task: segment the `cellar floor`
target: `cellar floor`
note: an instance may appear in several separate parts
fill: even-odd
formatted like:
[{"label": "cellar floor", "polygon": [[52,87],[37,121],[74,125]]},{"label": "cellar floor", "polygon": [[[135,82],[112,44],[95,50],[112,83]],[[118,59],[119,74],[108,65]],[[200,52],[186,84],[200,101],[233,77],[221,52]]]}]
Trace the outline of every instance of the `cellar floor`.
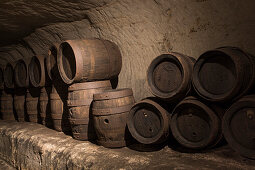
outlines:
[{"label": "cellar floor", "polygon": [[[241,157],[227,146],[220,147],[201,153],[184,153],[181,148],[174,144],[163,146],[160,148],[145,147],[138,144],[119,149],[108,149],[89,142],[84,142],[75,140],[68,136],[50,129],[38,124],[28,123],[22,123],[0,120],[0,158],[11,164],[16,168],[27,169],[83,169],[81,168],[90,169],[232,169],[255,169],[255,160],[251,160]],[[0,163],[0,170],[1,166],[1,160]]]}]

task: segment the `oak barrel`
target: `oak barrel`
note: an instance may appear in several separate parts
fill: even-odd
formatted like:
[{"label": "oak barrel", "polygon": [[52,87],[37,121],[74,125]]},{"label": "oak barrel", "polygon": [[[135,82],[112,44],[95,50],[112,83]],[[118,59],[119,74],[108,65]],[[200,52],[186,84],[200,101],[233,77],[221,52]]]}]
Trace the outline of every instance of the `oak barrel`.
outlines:
[{"label": "oak barrel", "polygon": [[14,74],[15,84],[18,86],[16,87],[24,88],[28,88],[29,86],[29,76],[28,71],[29,73],[28,69],[31,58],[23,58],[25,59],[21,59],[17,61],[14,69]]},{"label": "oak barrel", "polygon": [[214,146],[219,142],[220,142],[222,138],[221,119],[224,111],[218,106],[210,106],[207,104],[203,103],[194,97],[187,97],[177,105],[172,114],[170,126],[171,126],[172,133],[175,139],[184,147],[196,150],[208,149]]},{"label": "oak barrel", "polygon": [[38,119],[39,115],[38,116],[39,107],[39,103],[40,89],[38,88],[29,88],[28,90],[27,88],[26,99],[26,110],[28,117],[28,121],[35,123],[38,123]]},{"label": "oak barrel", "polygon": [[51,45],[48,51],[48,56],[46,58],[46,67],[48,75],[51,80],[55,80],[60,78],[59,72],[58,71],[57,62],[57,58],[59,47],[60,44],[56,43],[55,43]]},{"label": "oak barrel", "polygon": [[135,104],[131,109],[129,113],[127,122],[128,128],[132,136],[139,142],[143,144],[157,144],[165,142],[168,138],[169,134],[169,114],[167,110],[160,105],[160,103],[155,100],[147,98]]},{"label": "oak barrel", "polygon": [[132,89],[119,89],[117,90],[109,90],[102,93],[94,94],[94,100],[92,110],[93,117],[95,130],[98,138],[97,143],[105,147],[115,148],[119,147],[123,147],[129,144],[130,140],[129,134],[127,130],[127,117],[130,110],[135,101],[134,100]]},{"label": "oak barrel", "polygon": [[3,89],[0,100],[1,106],[2,119],[5,120],[15,120],[15,118],[13,108],[13,94],[11,92],[4,90]]},{"label": "oak barrel", "polygon": [[62,43],[60,45],[58,53],[57,62],[59,72],[62,79],[66,84],[70,84],[74,82],[79,82],[110,79],[118,75],[121,71],[122,63],[121,54],[116,44],[112,42],[106,40],[92,39],[88,39],[86,40],[69,40]]},{"label": "oak barrel", "polygon": [[4,79],[4,83],[5,87],[10,88],[8,89],[14,88],[14,65],[16,64],[12,63],[7,63],[6,67],[5,68],[3,73]]},{"label": "oak barrel", "polygon": [[14,110],[17,115],[17,118],[19,122],[24,122],[26,120],[25,109],[25,103],[26,93],[26,89],[22,88],[17,88],[15,89],[14,90]]},{"label": "oak barrel", "polygon": [[4,88],[4,69],[2,68],[5,68],[1,66],[0,69],[0,90],[3,90]]},{"label": "oak barrel", "polygon": [[214,50],[208,51],[201,55],[197,61],[194,67],[193,78],[193,85],[198,94],[205,99],[209,101],[218,102],[230,102],[236,100],[241,97],[248,92],[254,87],[255,79],[255,66],[254,57],[245,52],[238,48],[232,47],[222,47]]},{"label": "oak barrel", "polygon": [[40,89],[39,104],[39,118],[40,118],[39,122],[48,127],[51,125],[47,124],[45,123],[50,121],[47,120],[50,119],[50,101],[49,103],[50,99],[49,99],[50,97],[51,87],[44,87]]},{"label": "oak barrel", "polygon": [[253,159],[255,159],[255,95],[250,95],[242,98],[236,102],[228,109],[223,118],[223,122],[222,123],[224,136],[230,147],[243,156]]},{"label": "oak barrel", "polygon": [[192,76],[193,66],[196,60],[180,53],[172,52],[168,54],[163,54],[159,56],[153,60],[148,68],[147,73],[147,78],[148,84],[153,95],[165,100],[172,101],[179,101],[183,99],[190,91],[192,86]]},{"label": "oak barrel", "polygon": [[90,111],[90,107],[93,100],[93,94],[100,93],[106,90],[112,89],[111,84],[109,80],[108,80],[103,81],[87,82],[81,83],[77,83],[70,86],[69,85],[68,92],[68,104],[70,117],[70,121],[74,138],[80,140],[93,140],[97,137],[96,136],[94,129],[92,116]]}]

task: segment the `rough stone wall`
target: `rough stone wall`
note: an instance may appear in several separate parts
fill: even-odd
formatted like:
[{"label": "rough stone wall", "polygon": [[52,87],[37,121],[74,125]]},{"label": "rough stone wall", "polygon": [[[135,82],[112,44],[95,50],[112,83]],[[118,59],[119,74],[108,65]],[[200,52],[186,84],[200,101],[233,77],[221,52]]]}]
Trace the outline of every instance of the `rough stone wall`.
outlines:
[{"label": "rough stone wall", "polygon": [[[17,47],[24,47],[21,53],[25,57],[30,57],[31,53],[47,55],[47,50],[49,45],[54,42],[59,42],[68,39],[93,38],[101,38],[110,40],[116,43],[120,48],[123,58],[123,67],[119,77],[119,88],[128,87],[133,88],[136,100],[138,100],[151,95],[146,82],[146,70],[152,59],[160,54],[170,51],[177,51],[196,58],[203,52],[221,46],[238,46],[251,53],[255,54],[255,6],[253,0],[226,0],[228,1],[217,0],[120,0],[107,1],[109,2],[96,3],[90,2],[90,6],[86,8],[86,3],[81,3],[79,6],[81,10],[69,10],[67,3],[60,6],[69,14],[60,13],[67,16],[50,22],[58,21],[62,22],[48,25],[37,29],[33,33],[23,39],[21,44],[14,45],[0,49],[1,62],[10,56],[15,56],[12,58],[19,58],[19,56],[13,53]],[[45,12],[38,10],[38,14],[48,16]],[[57,16],[52,12],[52,17],[58,18]],[[40,8],[40,3],[34,8]],[[77,20],[72,22],[65,22],[71,20]],[[55,11],[55,14],[59,14],[60,12]],[[53,7],[58,5],[53,3]]]}]

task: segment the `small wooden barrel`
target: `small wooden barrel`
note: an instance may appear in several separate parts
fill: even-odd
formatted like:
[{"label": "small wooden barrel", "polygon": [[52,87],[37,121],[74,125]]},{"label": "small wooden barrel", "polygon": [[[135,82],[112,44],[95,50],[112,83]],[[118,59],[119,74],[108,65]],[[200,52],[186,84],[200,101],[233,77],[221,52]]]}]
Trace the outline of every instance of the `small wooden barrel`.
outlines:
[{"label": "small wooden barrel", "polygon": [[17,88],[16,90],[15,88],[14,99],[14,109],[17,115],[18,121],[20,122],[24,122],[25,120],[25,102],[26,94],[26,90],[22,88]]},{"label": "small wooden barrel", "polygon": [[68,89],[68,104],[70,117],[70,121],[74,138],[80,140],[94,140],[96,137],[93,125],[93,120],[90,111],[90,106],[93,100],[93,94],[100,93],[106,90],[112,89],[111,84],[109,80],[105,80],[107,81],[98,81],[92,82],[78,83],[71,85]]},{"label": "small wooden barrel", "polygon": [[38,121],[44,125],[46,125],[46,123],[47,119],[51,119],[49,118],[50,116],[50,105],[49,98],[51,90],[51,87],[45,87],[41,88],[40,92],[39,103],[40,107],[39,108],[39,115],[40,121]]},{"label": "small wooden barrel", "polygon": [[62,85],[57,86],[53,85],[52,88],[52,90],[50,94],[50,105],[51,111],[50,116],[51,120],[49,120],[49,122],[52,121],[53,127],[56,131],[67,133],[71,133],[71,129],[70,124],[68,118],[68,114],[67,99],[66,94],[67,96],[67,88],[65,87],[59,87]]},{"label": "small wooden barrel", "polygon": [[224,47],[209,51],[208,51],[201,55],[197,61],[194,67],[193,80],[193,84],[195,89],[200,96],[209,101],[220,102],[225,102],[232,101],[236,100],[248,92],[254,87],[255,79],[255,66],[254,57],[248,54],[237,48],[231,47]]},{"label": "small wooden barrel", "polygon": [[56,43],[54,44],[50,47],[50,48],[48,52],[48,55],[46,59],[46,66],[48,75],[51,80],[56,80],[60,78],[60,77],[57,66],[57,56],[59,48],[59,45],[61,45]]},{"label": "small wooden barrel", "polygon": [[3,73],[4,79],[4,83],[5,87],[9,88],[10,89],[14,88],[14,63],[7,63],[6,67],[5,68]]},{"label": "small wooden barrel", "polygon": [[49,86],[50,82],[49,79],[46,79],[45,60],[46,59],[42,56],[33,56],[30,62],[29,66],[28,75],[29,73],[29,78],[30,82],[33,87],[40,87]]},{"label": "small wooden barrel", "polygon": [[60,44],[58,57],[57,60],[58,68],[60,75],[62,79],[66,84],[70,84],[74,82],[79,82],[110,79],[119,75],[122,65],[121,54],[117,46],[112,42],[106,40],[92,39],[88,39],[86,40],[69,40],[64,42]]},{"label": "small wooden barrel", "polygon": [[139,142],[143,144],[156,144],[165,142],[168,138],[169,134],[169,114],[159,103],[154,100],[150,99],[145,99],[137,103],[132,107],[128,116],[128,120],[127,122],[128,128],[132,136]]},{"label": "small wooden barrel", "polygon": [[28,120],[31,122],[38,123],[38,115],[39,105],[38,101],[39,103],[40,89],[38,88],[30,88],[27,90],[26,97],[26,109],[28,117]]},{"label": "small wooden barrel", "polygon": [[92,111],[94,123],[95,130],[98,138],[97,143],[105,147],[115,148],[118,147],[124,147],[129,143],[130,139],[127,132],[127,117],[130,110],[135,101],[134,100],[132,89],[121,89],[117,90],[111,90],[98,94],[94,94],[94,99]]},{"label": "small wooden barrel", "polygon": [[15,84],[18,86],[16,87],[24,88],[28,88],[29,86],[29,79],[28,68],[31,58],[23,58],[25,59],[21,59],[17,61],[14,69],[14,74]]},{"label": "small wooden barrel", "polygon": [[222,123],[224,136],[231,148],[232,148],[236,151],[243,156],[253,159],[255,159],[255,95],[250,95],[242,98],[236,102],[228,109],[223,118],[223,122]]},{"label": "small wooden barrel", "polygon": [[1,108],[2,118],[4,120],[15,120],[15,118],[13,108],[13,97],[11,93],[4,91],[2,91],[1,99],[0,104],[1,102],[1,106],[0,110]]},{"label": "small wooden barrel", "polygon": [[174,137],[179,143],[185,147],[196,150],[199,150],[213,147],[222,139],[221,122],[221,115],[223,115],[223,110],[218,107],[210,107],[193,97],[187,97],[177,105],[172,114],[171,119],[171,127],[172,133]]},{"label": "small wooden barrel", "polygon": [[193,66],[195,62],[195,59],[179,53],[172,52],[172,53],[160,55],[152,61],[147,71],[147,78],[148,84],[153,95],[165,100],[172,101],[179,101],[183,99],[191,90]]}]

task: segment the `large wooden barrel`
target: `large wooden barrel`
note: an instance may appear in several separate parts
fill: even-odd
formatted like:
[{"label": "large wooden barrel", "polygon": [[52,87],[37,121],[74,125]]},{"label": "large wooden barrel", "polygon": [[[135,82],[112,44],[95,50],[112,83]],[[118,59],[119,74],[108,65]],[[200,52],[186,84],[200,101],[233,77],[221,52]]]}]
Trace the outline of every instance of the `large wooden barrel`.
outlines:
[{"label": "large wooden barrel", "polygon": [[50,117],[51,119],[47,120],[50,122],[47,124],[53,124],[53,129],[55,129],[56,131],[65,132],[63,133],[69,134],[71,133],[71,129],[70,124],[68,119],[68,115],[67,98],[67,86],[63,86],[59,85],[57,86],[53,85],[52,88],[52,90],[50,94],[50,106],[51,110]]},{"label": "large wooden barrel", "polygon": [[73,135],[74,138],[78,140],[95,140],[96,136],[94,129],[92,116],[90,110],[90,106],[93,100],[93,94],[100,93],[106,90],[112,89],[111,84],[109,80],[105,80],[107,81],[100,81],[90,82],[78,83],[71,85],[68,89],[68,105],[69,109],[70,119]]},{"label": "large wooden barrel", "polygon": [[14,69],[14,76],[15,82],[17,86],[17,87],[24,88],[28,88],[29,86],[29,76],[28,71],[29,73],[28,69],[31,58],[23,58],[25,59],[21,59],[17,61]]},{"label": "large wooden barrel", "polygon": [[203,103],[194,97],[187,97],[177,105],[172,114],[171,119],[171,127],[172,133],[175,139],[182,145],[187,148],[196,150],[200,150],[210,148],[216,145],[222,139],[221,122],[221,118],[224,111],[220,107],[216,106],[210,106],[207,104]]},{"label": "large wooden barrel", "polygon": [[2,92],[2,94],[0,99],[1,107],[2,119],[5,120],[15,120],[15,118],[13,108],[13,94],[8,91],[7,93],[4,89]]},{"label": "large wooden barrel", "polygon": [[44,125],[49,126],[51,125],[45,123],[48,121],[49,123],[50,115],[50,101],[49,103],[50,99],[49,99],[50,97],[51,87],[43,87],[43,89],[42,87],[40,91],[39,102],[39,119],[40,117],[39,123],[42,123]]},{"label": "large wooden barrel", "polygon": [[36,123],[38,123],[38,117],[39,117],[38,113],[39,107],[39,103],[40,89],[38,88],[30,88],[27,90],[26,97],[26,110],[28,117],[28,121]]},{"label": "large wooden barrel", "polygon": [[250,95],[242,98],[236,102],[228,109],[223,118],[223,122],[222,123],[224,136],[231,148],[232,148],[236,151],[243,156],[253,159],[255,159],[255,106],[255,95]]},{"label": "large wooden barrel", "polygon": [[51,46],[48,51],[48,56],[46,58],[46,66],[48,75],[51,80],[55,80],[60,78],[59,71],[58,73],[57,60],[57,56],[59,48],[59,45],[61,45],[56,43],[52,45]]},{"label": "large wooden barrel", "polygon": [[41,56],[33,56],[30,62],[29,67],[29,72],[28,70],[29,78],[30,82],[33,87],[40,87],[49,86],[50,84],[50,83],[49,79],[47,79],[45,67],[45,57]]},{"label": "large wooden barrel", "polygon": [[0,67],[0,90],[3,90],[4,88],[4,69],[3,68],[5,67],[1,66]]},{"label": "large wooden barrel", "polygon": [[190,91],[192,86],[192,76],[193,66],[195,62],[195,59],[179,53],[172,52],[172,53],[160,55],[152,61],[147,71],[147,78],[148,84],[153,95],[165,100],[172,101],[179,101],[183,99]]},{"label": "large wooden barrel", "polygon": [[14,91],[14,108],[15,112],[17,115],[18,121],[20,122],[24,122],[26,117],[25,114],[25,106],[26,90],[23,88],[16,88]]},{"label": "large wooden barrel", "polygon": [[95,130],[98,138],[97,143],[105,147],[115,148],[118,147],[123,147],[129,144],[130,140],[129,134],[127,130],[127,117],[130,110],[135,101],[134,100],[132,89],[121,89],[117,90],[111,90],[103,92],[104,93],[94,94],[94,100],[92,110],[93,117]]},{"label": "large wooden barrel", "polygon": [[237,48],[231,47],[224,47],[209,51],[208,51],[201,55],[197,61],[194,67],[193,80],[193,84],[195,89],[199,95],[205,99],[210,101],[221,102],[226,102],[236,100],[248,92],[254,87],[255,77],[255,65],[254,58],[250,55]]},{"label": "large wooden barrel", "polygon": [[121,54],[117,46],[112,42],[106,40],[92,39],[86,40],[69,40],[64,42],[60,44],[58,57],[57,60],[58,68],[60,75],[62,79],[66,84],[70,84],[74,82],[90,81],[95,80],[101,80],[113,78],[119,74],[122,66]]},{"label": "large wooden barrel", "polygon": [[10,88],[8,89],[14,88],[14,63],[7,63],[6,67],[5,68],[3,73],[4,79],[4,83],[5,87]]},{"label": "large wooden barrel", "polygon": [[166,109],[165,111],[165,108],[161,106],[160,102],[152,98],[147,98],[137,103],[132,107],[128,116],[128,120],[127,122],[128,128],[132,136],[139,142],[143,144],[157,144],[165,142],[168,138],[169,134],[169,119],[170,115]]}]

